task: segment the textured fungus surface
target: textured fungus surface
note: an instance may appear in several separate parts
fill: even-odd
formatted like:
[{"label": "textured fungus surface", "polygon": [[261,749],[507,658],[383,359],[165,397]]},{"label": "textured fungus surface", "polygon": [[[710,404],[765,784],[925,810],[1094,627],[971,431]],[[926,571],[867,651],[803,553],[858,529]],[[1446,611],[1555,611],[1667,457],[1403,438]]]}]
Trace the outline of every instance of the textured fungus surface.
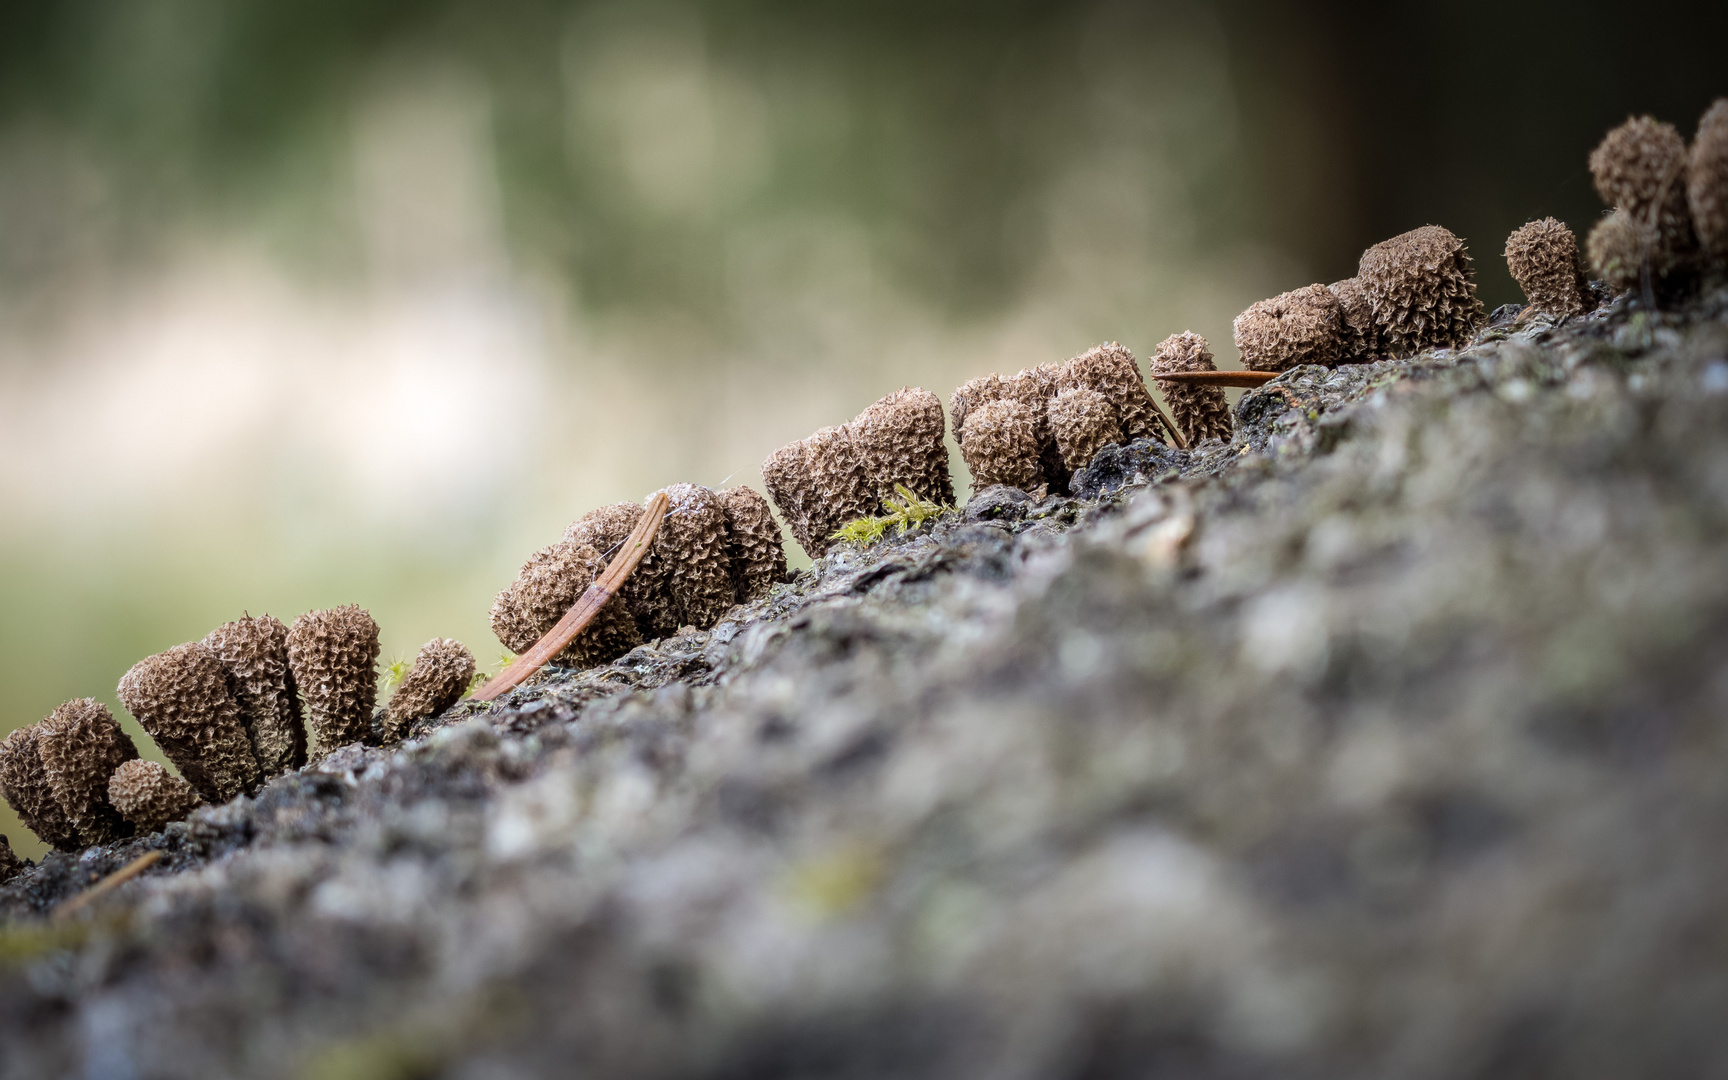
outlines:
[{"label": "textured fungus surface", "polygon": [[1326,286],[1338,301],[1342,335],[1341,354],[1342,362],[1355,363],[1370,362],[1383,352],[1374,322],[1372,310],[1366,289],[1359,278],[1351,277]]},{"label": "textured fungus surface", "polygon": [[1463,241],[1444,227],[1430,224],[1371,246],[1361,256],[1357,277],[1361,281],[1373,315],[1376,335],[1382,347],[1395,357],[1404,357],[1430,348],[1453,348],[1463,346],[1486,319],[1476,292],[1471,261]]},{"label": "textured fungus surface", "polygon": [[124,675],[117,690],[121,702],[198,793],[212,802],[222,802],[256,787],[261,775],[236,704],[228,689],[225,670],[213,652],[201,643],[187,643],[143,659]]},{"label": "textured fungus surface", "polygon": [[980,404],[970,410],[959,437],[963,455],[971,474],[974,493],[998,484],[1030,491],[1045,486],[1037,430],[1029,409],[1017,399],[1004,398]]},{"label": "textured fungus surface", "polygon": [[108,802],[142,835],[157,832],[170,822],[181,820],[199,804],[198,794],[184,781],[174,776],[157,762],[140,759],[134,759],[120,765],[108,779],[106,790]]},{"label": "textured fungus surface", "polygon": [[1116,409],[1105,394],[1081,386],[1060,391],[1048,404],[1048,415],[1054,440],[1066,467],[1071,472],[1086,467],[1100,448],[1107,444],[1127,442]]},{"label": "textured fungus surface", "polygon": [[765,498],[747,485],[719,490],[717,495],[726,516],[727,536],[727,553],[737,603],[750,603],[765,597],[774,585],[787,579],[788,567],[782,533]]},{"label": "textured fungus surface", "polygon": [[653,557],[660,562],[665,604],[655,610],[650,629],[644,628],[645,638],[668,637],[686,625],[706,630],[737,602],[727,551],[726,513],[713,489],[683,482],[665,488],[670,507],[652,546]]},{"label": "textured fungus surface", "polygon": [[[1233,430],[1230,410],[1222,388],[1173,383],[1161,384],[1161,389],[1172,410],[1174,420],[1191,448],[1209,439],[1230,440]],[[1152,375],[1215,371],[1215,363],[1206,338],[1193,332],[1182,332],[1167,337],[1157,348],[1149,364]]]},{"label": "textured fungus surface", "polygon": [[[1059,368],[1056,381],[1058,390],[1087,389],[1099,392],[1116,410],[1122,430],[1128,439],[1148,439],[1163,441],[1164,437],[1154,404],[1132,353],[1118,343],[1108,342],[1092,348],[1068,361]],[[1084,461],[1075,466],[1063,455],[1065,463],[1069,469],[1085,465]]]},{"label": "textured fungus surface", "polygon": [[1728,98],[1717,99],[1701,118],[1688,158],[1686,191],[1689,209],[1698,239],[1718,269],[1728,269]]},{"label": "textured fungus surface", "polygon": [[221,625],[203,639],[222,664],[227,675],[229,689],[236,702],[261,769],[267,777],[296,768],[305,763],[307,750],[299,698],[287,660],[288,628],[279,620],[269,616],[247,617]]},{"label": "textured fungus surface", "polygon": [[117,767],[139,755],[130,737],[123,732],[105,705],[87,698],[65,702],[40,724],[37,747],[56,802],[77,831],[81,845],[101,844],[130,835],[131,829],[107,800],[108,779]]},{"label": "textured fungus surface", "polygon": [[1609,132],[1590,156],[1589,163],[1598,194],[1607,205],[1624,211],[1642,226],[1654,229],[1654,242],[1650,251],[1651,272],[1659,281],[1674,275],[1684,277],[1694,269],[1697,244],[1688,207],[1687,184],[1687,148],[1675,127],[1648,117],[1635,117]]},{"label": "textured fungus surface", "polygon": [[1587,247],[1590,263],[1596,272],[1615,294],[1624,294],[1640,288],[1644,266],[1650,258],[1658,239],[1655,230],[1642,224],[1624,210],[1616,210],[1598,221],[1587,238]]},{"label": "textured fungus surface", "polygon": [[[1660,312],[1622,301],[1564,323],[1486,328],[1462,349],[1337,368],[1300,367],[1240,397],[1233,442],[1181,450],[1144,440],[1105,450],[1074,477],[1074,497],[988,488],[956,515],[868,546],[841,544],[788,584],[703,631],[678,634],[593,670],[553,670],[491,703],[464,703],[388,750],[355,745],[152,835],[47,858],[0,889],[0,1075],[12,1077],[370,1077],[813,1078],[1708,1077],[1728,1072],[1721,1008],[1728,899],[1728,678],[1728,293]],[[70,925],[46,921],[53,906],[150,850],[162,860]]]},{"label": "textured fungus surface", "polygon": [[852,428],[863,462],[864,471],[876,501],[893,492],[896,484],[903,484],[922,497],[945,505],[953,502],[954,494],[944,439],[945,421],[939,397],[921,388],[903,388],[873,403],[853,421]]},{"label": "textured fungus surface", "polygon": [[38,745],[40,724],[14,729],[0,744],[0,793],[12,807],[22,823],[46,843],[60,850],[75,850],[80,846],[77,828],[55,799],[51,782],[40,756]]},{"label": "textured fungus surface", "polygon": [[1583,313],[1592,299],[1588,281],[1583,273],[1576,238],[1564,223],[1550,217],[1527,223],[1509,235],[1504,252],[1509,271],[1524,293],[1531,307],[1540,312],[1554,316],[1571,316]]},{"label": "textured fungus surface", "polygon": [[1336,295],[1324,285],[1310,285],[1254,304],[1236,318],[1233,325],[1235,342],[1245,366],[1252,370],[1280,371],[1303,364],[1333,365],[1344,359],[1344,329],[1340,304]]},{"label": "textured fungus surface", "polygon": [[369,734],[377,688],[376,664],[380,651],[379,628],[368,612],[356,605],[348,605],[307,613],[296,619],[288,634],[288,654],[292,676],[305,707],[305,725],[317,753],[327,753],[340,746],[363,739]]},{"label": "textured fungus surface", "polygon": [[[507,649],[519,653],[527,651],[567,613],[592,583],[604,564],[596,548],[578,540],[563,540],[531,554],[514,581],[496,596],[491,612],[491,628]],[[629,607],[622,591],[603,606],[592,622],[552,662],[564,667],[584,667],[613,660],[643,642],[636,615]]]},{"label": "textured fungus surface", "polygon": [[421,647],[413,664],[393,693],[384,712],[381,733],[383,742],[388,745],[400,741],[414,722],[441,714],[460,699],[474,678],[476,667],[473,655],[461,642],[446,638],[434,638]]}]

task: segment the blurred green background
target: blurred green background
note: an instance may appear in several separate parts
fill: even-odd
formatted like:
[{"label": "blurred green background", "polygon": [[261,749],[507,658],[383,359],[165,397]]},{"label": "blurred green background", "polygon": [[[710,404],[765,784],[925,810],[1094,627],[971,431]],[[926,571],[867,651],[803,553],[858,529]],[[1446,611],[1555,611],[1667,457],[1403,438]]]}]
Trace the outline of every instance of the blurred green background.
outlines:
[{"label": "blurred green background", "polygon": [[[282,616],[348,601],[366,605],[383,627],[386,661],[437,635],[457,635],[495,667],[487,607],[524,557],[586,509],[679,481],[752,483],[766,453],[907,383],[945,394],[966,377],[1063,358],[1106,338],[1145,354],[1170,332],[1198,330],[1231,365],[1230,319],[1262,296],[1350,275],[1364,245],[1433,221],[1470,241],[1487,305],[1520,299],[1498,255],[1506,233],[1529,218],[1554,213],[1582,233],[1598,213],[1584,158],[1604,131],[1636,110],[1691,127],[1713,96],[1728,92],[1723,5],[1379,5],[872,2],[559,3],[548,0],[68,0],[0,4],[0,731],[12,730],[76,695],[106,700],[131,663],[248,611]],[[0,831],[32,857],[43,849],[1,810]]]}]

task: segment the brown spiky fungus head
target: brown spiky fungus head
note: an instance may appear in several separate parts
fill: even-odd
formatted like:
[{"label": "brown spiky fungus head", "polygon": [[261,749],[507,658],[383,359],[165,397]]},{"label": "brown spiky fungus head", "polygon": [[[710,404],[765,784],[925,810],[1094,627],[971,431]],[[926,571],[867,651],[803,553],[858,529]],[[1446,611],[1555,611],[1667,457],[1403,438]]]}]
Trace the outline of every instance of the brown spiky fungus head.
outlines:
[{"label": "brown spiky fungus head", "polygon": [[863,462],[864,475],[878,500],[902,484],[924,498],[943,504],[952,503],[954,495],[944,442],[945,418],[939,397],[923,389],[904,387],[868,406],[850,425]]},{"label": "brown spiky fungus head", "polygon": [[379,628],[368,612],[355,604],[305,613],[295,621],[288,633],[288,653],[291,673],[304,705],[307,733],[320,755],[365,738],[370,732],[377,687],[376,664],[380,651]]},{"label": "brown spiky fungus head", "polygon": [[1335,365],[1341,361],[1343,354],[1343,325],[1338,298],[1325,285],[1310,285],[1254,304],[1234,320],[1234,340],[1245,366],[1253,370],[1280,371],[1303,364]]},{"label": "brown spiky fungus head", "polygon": [[1568,226],[1549,216],[1522,226],[1508,236],[1504,253],[1510,273],[1525,294],[1530,306],[1540,313],[1561,317],[1581,314],[1589,308],[1591,299],[1588,282],[1582,272],[1576,238]]},{"label": "brown spiky fungus head", "polygon": [[[534,553],[523,566],[514,582],[497,595],[491,613],[492,630],[506,647],[520,654],[530,648],[568,612],[605,566],[598,551],[587,543],[566,539]],[[567,667],[587,667],[617,658],[643,642],[636,622],[622,594],[610,598],[589,625],[552,662]]]},{"label": "brown spiky fungus head", "polygon": [[1054,441],[1066,468],[1070,473],[1087,467],[1098,450],[1108,444],[1120,444],[1126,441],[1117,411],[1108,397],[1098,391],[1080,387],[1060,391],[1048,402],[1047,413]]},{"label": "brown spiky fungus head", "polygon": [[1728,269],[1728,97],[1716,100],[1702,116],[1688,156],[1686,189],[1688,205],[1698,239],[1713,265],[1720,269]]},{"label": "brown spiky fungus head", "polygon": [[60,807],[54,796],[51,783],[39,754],[38,741],[41,725],[31,725],[12,731],[0,744],[0,793],[12,807],[24,825],[50,846],[63,851],[77,851],[80,845],[76,826]]},{"label": "brown spiky fungus head", "polygon": [[[666,637],[689,625],[703,630],[714,625],[737,602],[727,551],[726,513],[712,488],[682,482],[663,489],[670,500],[666,516],[651,547],[651,555],[661,566],[662,593],[650,619],[653,637]],[[650,627],[643,628],[644,636],[650,636]]]},{"label": "brown spiky fungus head", "polygon": [[1623,210],[1640,225],[1654,230],[1655,242],[1648,255],[1652,276],[1657,284],[1684,279],[1696,269],[1697,244],[1687,200],[1687,153],[1684,141],[1674,127],[1647,116],[1631,118],[1607,134],[1588,159],[1597,192],[1607,205]]},{"label": "brown spiky fungus head", "polygon": [[1380,355],[1382,351],[1366,289],[1359,278],[1351,277],[1326,286],[1338,301],[1342,332],[1341,362],[1350,363],[1362,363],[1371,361]]},{"label": "brown spiky fungus head", "polygon": [[1463,241],[1442,226],[1427,225],[1374,245],[1362,254],[1357,275],[1367,295],[1381,346],[1396,359],[1434,348],[1455,348],[1465,346],[1486,317],[1476,292],[1471,261]]},{"label": "brown spiky fungus head", "polygon": [[425,718],[439,715],[459,701],[473,680],[476,669],[474,657],[461,642],[446,638],[434,638],[421,647],[412,666],[395,689],[385,709],[382,726],[382,741],[387,745],[400,742],[414,723]]},{"label": "brown spiky fungus head", "polygon": [[197,792],[183,780],[174,776],[158,762],[135,758],[119,766],[109,778],[107,784],[107,800],[141,834],[156,832],[169,823],[182,819],[201,802]]},{"label": "brown spiky fungus head", "polygon": [[1070,359],[1058,369],[1057,391],[1078,388],[1089,389],[1102,394],[1116,412],[1124,436],[1129,440],[1148,439],[1162,443],[1164,437],[1156,408],[1131,351],[1116,342],[1106,342]]},{"label": "brown spiky fungus head", "polygon": [[962,453],[971,473],[974,493],[998,484],[1030,491],[1042,490],[1046,484],[1040,458],[1037,431],[1029,408],[1017,399],[1004,398],[985,402],[970,410],[960,433]]},{"label": "brown spiky fungus head", "polygon": [[301,706],[288,661],[288,626],[268,615],[254,618],[249,616],[221,625],[207,635],[203,642],[224,666],[229,686],[265,777],[274,776],[301,766],[306,762],[306,738],[301,715]]},{"label": "brown spiky fungus head", "polygon": [[1659,236],[1656,229],[1639,221],[1623,209],[1617,209],[1600,220],[1587,237],[1587,249],[1590,262],[1596,273],[1617,295],[1640,289],[1644,268],[1654,260],[1654,253],[1659,244]]},{"label": "brown spiky fungus head", "polygon": [[39,725],[38,750],[57,803],[78,832],[81,843],[87,846],[127,837],[132,829],[107,801],[107,778],[122,764],[139,756],[131,738],[120,728],[105,705],[87,698],[64,703]]},{"label": "brown spiky fungus head", "polygon": [[[1233,437],[1233,416],[1222,388],[1190,385],[1173,382],[1159,385],[1171,408],[1174,421],[1181,429],[1191,448],[1211,438],[1228,443]],[[1178,373],[1216,371],[1215,363],[1206,338],[1192,331],[1172,335],[1159,344],[1150,362],[1152,377]]]},{"label": "brown spiky fungus head", "polygon": [[782,533],[766,498],[746,485],[721,490],[716,493],[726,516],[727,553],[737,603],[748,604],[767,596],[774,585],[787,578],[787,562]]},{"label": "brown spiky fungus head", "polygon": [[13,852],[8,839],[5,835],[0,834],[0,885],[4,885],[25,869],[25,863]]},{"label": "brown spiky fungus head", "polygon": [[196,791],[214,804],[255,789],[262,778],[237,706],[227,687],[226,673],[213,652],[201,643],[187,643],[143,659],[125,674],[118,687],[119,699]]},{"label": "brown spiky fungus head", "polygon": [[[591,511],[566,528],[563,539],[589,545],[599,553],[602,566],[609,565],[644,513],[644,506],[634,503],[616,503]],[[641,619],[636,613],[647,612],[654,606],[653,598],[659,594],[661,565],[650,553],[620,586],[617,602],[638,621],[638,632],[622,651],[627,651],[642,642]],[[612,646],[606,644],[598,649],[599,654],[608,652]],[[612,618],[607,612],[602,612],[602,621]]]}]

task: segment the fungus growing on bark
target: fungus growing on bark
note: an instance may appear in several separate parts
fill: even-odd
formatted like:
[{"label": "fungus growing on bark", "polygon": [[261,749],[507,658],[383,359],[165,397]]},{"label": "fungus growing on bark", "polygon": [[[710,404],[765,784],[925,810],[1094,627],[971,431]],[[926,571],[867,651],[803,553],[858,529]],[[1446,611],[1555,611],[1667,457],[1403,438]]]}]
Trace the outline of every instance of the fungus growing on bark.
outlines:
[{"label": "fungus growing on bark", "polygon": [[208,647],[197,642],[180,645],[140,661],[119,681],[118,693],[121,701],[196,791],[214,804],[255,788],[262,778],[236,704],[229,691],[224,667]]},{"label": "fungus growing on bark", "polygon": [[1688,156],[1686,189],[1688,205],[1698,239],[1713,264],[1720,268],[1728,268],[1728,97],[1716,100],[1702,116]]},{"label": "fungus growing on bark", "polygon": [[1325,285],[1311,285],[1253,304],[1233,321],[1234,340],[1246,367],[1254,370],[1281,371],[1302,364],[1336,365],[1343,357],[1344,331],[1339,299]]},{"label": "fungus growing on bark", "polygon": [[1596,272],[1617,295],[1641,288],[1643,269],[1652,261],[1659,239],[1657,229],[1639,221],[1623,209],[1617,209],[1599,221],[1587,237],[1587,248],[1590,261]]},{"label": "fungus growing on bark", "polygon": [[942,503],[952,502],[953,491],[944,441],[945,421],[939,397],[921,388],[902,388],[870,405],[851,422],[854,442],[859,451],[867,483],[878,496],[903,484],[926,498]]},{"label": "fungus growing on bark", "polygon": [[413,664],[392,695],[385,709],[381,733],[384,744],[400,742],[412,724],[421,719],[440,714],[457,702],[473,680],[477,668],[472,654],[461,642],[446,638],[433,638],[421,647]]},{"label": "fungus growing on bark", "polygon": [[174,776],[157,762],[141,759],[134,759],[120,765],[108,779],[106,792],[108,801],[140,834],[148,834],[159,830],[168,823],[182,819],[199,804],[198,793],[184,781]]},{"label": "fungus growing on bark", "polygon": [[130,835],[130,828],[107,800],[107,779],[120,764],[138,757],[135,745],[115,721],[106,706],[90,698],[68,701],[57,708],[39,726],[37,748],[57,804],[77,831],[81,843],[86,846],[103,843]]},{"label": "fungus growing on bark", "polygon": [[4,834],[0,834],[0,885],[3,885],[25,869],[25,865],[12,850],[8,839]]},{"label": "fungus growing on bark", "polygon": [[270,777],[298,767],[306,761],[306,737],[301,717],[301,706],[288,660],[288,628],[279,620],[268,615],[260,617],[245,616],[216,628],[202,641],[224,666],[230,692],[234,698],[263,774]]},{"label": "fungus growing on bark", "polygon": [[[1209,439],[1229,442],[1233,434],[1233,417],[1222,388],[1211,386],[1193,386],[1172,382],[1161,384],[1161,389],[1190,447]],[[1183,332],[1170,336],[1160,343],[1150,362],[1150,369],[1154,379],[1163,375],[1217,370],[1206,338],[1193,332]]]},{"label": "fungus growing on bark", "polygon": [[[641,504],[622,502],[592,510],[566,528],[563,539],[589,545],[601,555],[602,565],[609,565],[618,548],[636,527],[644,512]],[[623,584],[618,594],[595,621],[615,630],[613,608],[620,607],[638,623],[638,632],[623,651],[641,644],[644,632],[644,613],[654,608],[661,586],[660,576],[663,564],[650,553]],[[608,645],[599,649],[603,654],[612,647]]]},{"label": "fungus growing on bark", "polygon": [[[497,595],[491,613],[492,630],[506,647],[519,654],[530,648],[567,613],[605,565],[598,551],[590,545],[576,540],[564,540],[532,554],[513,582]],[[595,618],[553,661],[563,667],[585,667],[610,661],[643,643],[637,620],[621,594],[608,601]]]},{"label": "fungus growing on bark", "polygon": [[736,601],[740,603],[750,603],[767,595],[774,584],[786,580],[787,563],[782,534],[766,499],[747,485],[719,490],[716,494],[726,516],[726,549]]},{"label": "fungus growing on bark", "polygon": [[1589,284],[1581,269],[1576,237],[1567,226],[1556,219],[1549,217],[1527,223],[1509,235],[1504,252],[1510,273],[1525,294],[1530,306],[1539,312],[1560,317],[1582,314],[1590,305]]},{"label": "fungus growing on bark", "polygon": [[1462,240],[1443,227],[1430,224],[1368,247],[1360,259],[1358,275],[1368,299],[1379,344],[1394,357],[1404,357],[1432,348],[1465,346],[1486,317],[1475,289],[1470,257]]},{"label": "fungus growing on bark", "polygon": [[1060,390],[1048,403],[1048,416],[1054,440],[1067,470],[1071,473],[1088,466],[1096,452],[1106,444],[1125,442],[1123,429],[1116,410],[1109,399],[1099,391],[1082,387]]},{"label": "fungus growing on bark", "polygon": [[997,483],[1034,492],[1045,486],[1036,431],[1030,409],[1020,401],[1010,398],[984,402],[969,410],[960,437],[962,452],[971,474],[974,493]]},{"label": "fungus growing on bark", "polygon": [[305,707],[305,722],[308,736],[316,741],[316,751],[321,754],[364,739],[369,733],[378,688],[375,667],[380,651],[379,628],[367,611],[355,604],[304,613],[290,628],[287,641],[290,670]]},{"label": "fungus growing on bark", "polygon": [[1341,362],[1358,363],[1370,361],[1379,355],[1381,350],[1366,289],[1359,278],[1351,277],[1326,286],[1338,301],[1342,331]]},{"label": "fungus growing on bark", "polygon": [[1688,155],[1684,141],[1674,127],[1647,116],[1631,118],[1608,133],[1592,153],[1588,161],[1598,193],[1605,203],[1624,211],[1639,225],[1653,231],[1654,239],[1646,257],[1654,283],[1660,285],[1671,279],[1684,280],[1696,269],[1697,243],[1688,206],[1687,186]]},{"label": "fungus growing on bark", "polygon": [[41,726],[37,724],[16,729],[0,742],[0,793],[12,807],[23,824],[49,845],[63,851],[76,851],[80,846],[77,828],[55,799],[51,783],[39,753],[38,740]]},{"label": "fungus growing on bark", "polygon": [[[1123,433],[1128,440],[1148,439],[1163,443],[1164,436],[1155,406],[1132,353],[1116,342],[1108,342],[1092,348],[1060,365],[1056,373],[1056,391],[1082,388],[1100,393],[1113,408]],[[1071,469],[1077,467],[1063,454]],[[1056,437],[1052,415],[1052,436]],[[1089,463],[1089,456],[1082,465]]]},{"label": "fungus growing on bark", "polygon": [[[713,489],[682,482],[663,489],[671,502],[668,513],[651,547],[650,558],[659,562],[661,582],[659,602],[651,607],[647,624],[642,630],[644,637],[668,637],[686,625],[704,629],[711,627],[737,602],[727,550],[726,514]],[[638,625],[643,623],[642,613],[638,613]]]}]

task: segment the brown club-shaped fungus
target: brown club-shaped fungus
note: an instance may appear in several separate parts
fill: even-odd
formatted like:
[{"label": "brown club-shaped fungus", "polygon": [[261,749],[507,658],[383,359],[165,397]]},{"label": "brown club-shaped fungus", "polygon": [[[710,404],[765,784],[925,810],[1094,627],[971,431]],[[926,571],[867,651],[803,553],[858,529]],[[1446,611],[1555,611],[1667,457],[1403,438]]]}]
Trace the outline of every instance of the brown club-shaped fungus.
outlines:
[{"label": "brown club-shaped fungus", "polygon": [[1129,440],[1149,439],[1162,442],[1164,437],[1155,406],[1132,353],[1117,342],[1106,342],[1072,358],[1057,369],[1056,390],[1087,389],[1100,393],[1113,408],[1124,436]]},{"label": "brown club-shaped fungus", "polygon": [[1254,304],[1236,318],[1233,325],[1235,343],[1247,368],[1262,371],[1281,371],[1302,364],[1335,365],[1343,359],[1344,330],[1339,300],[1325,285],[1310,285]]},{"label": "brown club-shaped fungus", "polygon": [[[496,597],[491,614],[491,628],[505,646],[518,653],[528,650],[568,612],[605,566],[598,550],[583,541],[566,539],[532,554],[514,581]],[[636,619],[626,605],[622,593],[608,601],[590,624],[553,661],[563,667],[586,667],[613,660],[643,642]]]},{"label": "brown club-shaped fungus", "polygon": [[1379,356],[1382,351],[1366,289],[1359,278],[1352,277],[1327,285],[1328,289],[1338,301],[1342,331],[1341,362],[1348,363],[1368,362]]},{"label": "brown club-shaped fungus", "polygon": [[134,759],[120,765],[108,779],[106,792],[109,803],[141,834],[148,834],[159,830],[168,823],[182,819],[199,804],[198,794],[184,781],[174,776],[157,762],[141,759]]},{"label": "brown club-shaped fungus", "polygon": [[1124,433],[1116,410],[1106,396],[1098,391],[1082,387],[1060,390],[1048,403],[1048,418],[1055,443],[1066,468],[1070,473],[1087,467],[1098,450],[1105,445],[1125,442]]},{"label": "brown club-shaped fungus", "polygon": [[[623,583],[615,597],[608,602],[591,625],[576,641],[577,651],[561,654],[570,659],[586,655],[597,657],[592,663],[607,662],[642,643],[646,613],[656,606],[655,598],[662,589],[660,578],[663,564],[649,553]],[[604,567],[618,554],[618,548],[636,527],[644,512],[642,504],[620,502],[592,510],[566,528],[563,539],[591,546],[599,555]],[[623,612],[638,627],[634,633],[627,631],[618,620],[618,612]]]},{"label": "brown club-shaped fungus", "polygon": [[[682,482],[663,489],[669,500],[669,509],[648,555],[659,563],[661,587],[643,630],[644,636],[666,637],[689,625],[703,630],[714,625],[736,602],[727,550],[726,514],[713,489]],[[645,621],[638,612],[639,626]]]},{"label": "brown club-shaped fungus", "polygon": [[1530,306],[1538,312],[1559,317],[1582,314],[1591,305],[1589,284],[1582,271],[1576,238],[1568,227],[1556,219],[1549,217],[1526,223],[1508,236],[1504,253],[1510,273],[1525,294]]},{"label": "brown club-shaped fungus", "polygon": [[1590,263],[1600,277],[1617,295],[1640,289],[1644,269],[1651,261],[1659,240],[1656,229],[1639,221],[1624,209],[1617,209],[1600,220],[1586,239]]},{"label": "brown club-shaped fungus", "polygon": [[288,654],[291,673],[304,705],[307,731],[321,754],[364,739],[369,733],[378,690],[375,667],[380,651],[379,628],[367,611],[357,605],[344,606],[309,612],[297,618],[288,633]]},{"label": "brown club-shaped fungus", "polygon": [[1728,268],[1728,97],[1716,100],[1702,116],[1688,156],[1686,190],[1688,205],[1698,239],[1714,265],[1719,268]]},{"label": "brown club-shaped fungus", "polygon": [[1463,241],[1442,226],[1427,225],[1371,246],[1361,256],[1357,277],[1366,291],[1379,344],[1396,359],[1434,348],[1457,348],[1466,344],[1486,318],[1476,292],[1471,261]]},{"label": "brown club-shaped fungus", "polygon": [[246,617],[218,626],[203,641],[222,664],[232,693],[264,776],[275,776],[306,763],[306,738],[301,716],[300,702],[288,661],[288,627],[275,617]]},{"label": "brown club-shaped fungus", "polygon": [[446,638],[434,638],[421,647],[412,666],[392,694],[384,713],[381,736],[386,745],[400,742],[414,723],[424,718],[439,715],[460,699],[472,681],[476,670],[475,661],[470,651],[459,641]]},{"label": "brown club-shaped fungus", "polygon": [[725,513],[727,534],[727,554],[737,603],[750,603],[767,596],[774,584],[784,581],[787,575],[787,562],[781,530],[774,519],[768,502],[761,494],[745,485],[721,490],[716,493]]},{"label": "brown club-shaped fungus", "polygon": [[78,832],[74,824],[61,808],[53,793],[52,786],[38,751],[39,724],[16,729],[0,742],[0,791],[22,822],[47,844],[62,851],[74,851],[80,848]]},{"label": "brown club-shaped fungus", "polygon": [[1687,197],[1688,155],[1684,141],[1674,127],[1647,116],[1631,118],[1608,133],[1590,156],[1589,163],[1597,192],[1606,204],[1626,212],[1641,228],[1653,231],[1653,241],[1645,255],[1654,285],[1685,279],[1695,270],[1697,247]]},{"label": "brown club-shaped fungus", "polygon": [[201,643],[187,643],[143,659],[125,674],[117,687],[120,700],[199,794],[213,803],[222,803],[241,793],[253,790],[262,778],[236,704],[228,689],[225,671],[213,652]]},{"label": "brown club-shaped fungus", "polygon": [[[1222,388],[1213,386],[1197,386],[1171,382],[1160,386],[1171,408],[1175,422],[1181,428],[1190,448],[1211,438],[1229,443],[1233,434],[1233,417]],[[1172,335],[1159,344],[1149,366],[1153,376],[1182,373],[1215,371],[1216,367],[1206,339],[1192,331]]]},{"label": "brown club-shaped fungus", "polygon": [[1031,491],[1043,488],[1045,482],[1040,460],[1037,432],[1030,409],[1021,401],[1006,397],[977,405],[968,412],[960,433],[962,451],[971,474],[974,493],[994,485],[1005,485]]},{"label": "brown club-shaped fungus", "polygon": [[5,884],[25,869],[25,865],[12,850],[8,838],[0,833],[0,885]]},{"label": "brown club-shaped fungus", "polygon": [[108,777],[122,764],[138,757],[135,745],[115,721],[105,705],[87,698],[65,702],[39,725],[38,750],[55,799],[85,845],[101,844],[128,836],[132,830],[107,800]]}]

